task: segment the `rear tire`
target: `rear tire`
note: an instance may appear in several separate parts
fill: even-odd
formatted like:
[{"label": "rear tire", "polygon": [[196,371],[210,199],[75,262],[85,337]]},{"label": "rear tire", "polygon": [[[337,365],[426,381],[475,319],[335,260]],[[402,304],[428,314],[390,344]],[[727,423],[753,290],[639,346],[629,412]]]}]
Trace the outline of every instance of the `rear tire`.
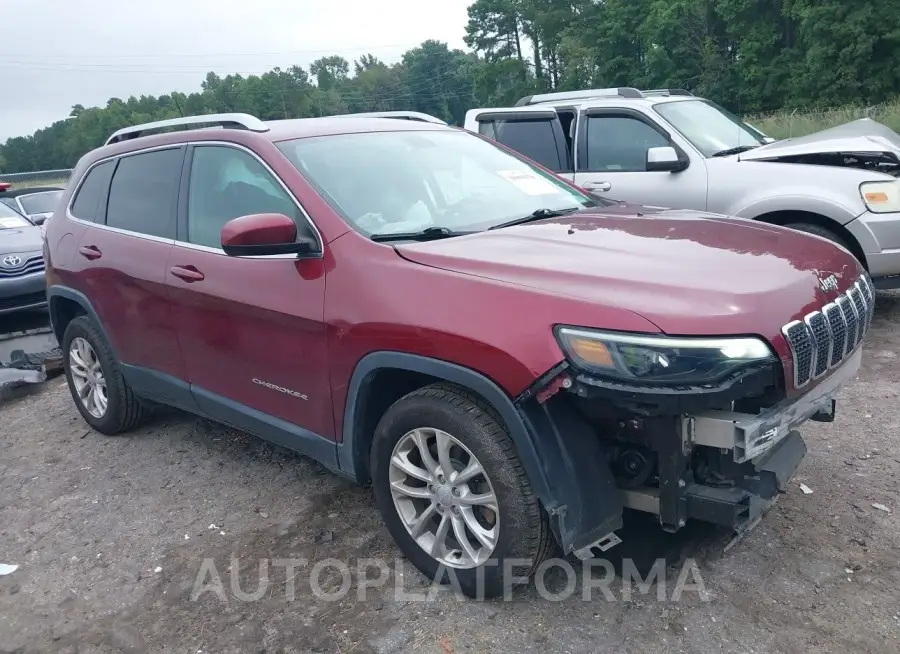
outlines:
[{"label": "rear tire", "polygon": [[93,429],[106,435],[115,435],[132,430],[140,424],[145,414],[145,407],[133,392],[121,372],[119,364],[106,340],[87,316],[80,316],[73,319],[66,327],[62,341],[63,364],[68,385],[76,406],[84,419]]},{"label": "rear tire", "polygon": [[[389,530],[402,552],[428,579],[457,585],[465,596],[482,599],[503,593],[508,576],[532,578],[538,566],[552,553],[555,542],[549,528],[547,517],[532,489],[509,435],[481,400],[452,385],[434,384],[409,393],[388,409],[376,428],[371,454],[372,483],[376,502]],[[427,513],[421,535],[410,525]],[[423,458],[420,443],[425,443],[431,458],[428,462]],[[471,474],[479,465],[484,474]],[[447,525],[441,538],[441,525]]]}]

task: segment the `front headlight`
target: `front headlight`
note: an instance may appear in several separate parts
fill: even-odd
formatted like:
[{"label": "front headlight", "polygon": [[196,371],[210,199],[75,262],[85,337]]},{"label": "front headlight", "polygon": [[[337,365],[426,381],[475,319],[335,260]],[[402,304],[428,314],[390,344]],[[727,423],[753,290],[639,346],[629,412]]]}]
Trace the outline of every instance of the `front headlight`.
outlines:
[{"label": "front headlight", "polygon": [[751,337],[727,337],[715,338],[675,337],[608,332],[568,327],[557,327],[556,336],[561,348],[576,367],[599,375],[633,383],[690,384],[702,384],[711,383],[747,365],[775,361],[776,357],[766,343],[760,339]]},{"label": "front headlight", "polygon": [[860,184],[860,191],[862,199],[869,211],[876,213],[887,213],[900,212],[900,181],[879,181]]}]

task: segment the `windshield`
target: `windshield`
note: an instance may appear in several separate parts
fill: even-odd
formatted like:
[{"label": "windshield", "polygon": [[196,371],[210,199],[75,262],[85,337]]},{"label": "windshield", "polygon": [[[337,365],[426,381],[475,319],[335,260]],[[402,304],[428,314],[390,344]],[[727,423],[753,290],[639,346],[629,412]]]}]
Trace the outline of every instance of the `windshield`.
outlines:
[{"label": "windshield", "polygon": [[13,229],[31,226],[31,223],[17,212],[4,204],[5,203],[0,203],[0,230],[5,229]]},{"label": "windshield", "polygon": [[52,191],[44,192],[28,195],[20,196],[19,200],[23,208],[28,215],[43,213],[50,213],[54,211],[63,191]]},{"label": "windshield", "polygon": [[755,147],[765,143],[765,136],[758,130],[747,125],[736,116],[714,103],[704,100],[688,100],[654,104],[654,109],[708,158],[717,153],[743,147]]},{"label": "windshield", "polygon": [[476,136],[462,131],[420,131],[416,130],[345,134],[292,140],[277,144],[282,151],[324,197],[354,228],[367,236],[416,232],[433,227],[459,231],[481,230],[545,209],[552,211],[586,208],[597,203],[553,175],[548,174]]}]

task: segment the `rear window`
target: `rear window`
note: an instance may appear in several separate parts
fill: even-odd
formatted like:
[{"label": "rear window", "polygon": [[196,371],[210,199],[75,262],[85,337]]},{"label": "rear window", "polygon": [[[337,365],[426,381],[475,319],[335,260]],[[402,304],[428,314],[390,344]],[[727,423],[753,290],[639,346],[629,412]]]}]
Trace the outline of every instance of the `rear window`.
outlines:
[{"label": "rear window", "polygon": [[480,133],[509,147],[553,171],[562,171],[565,167],[560,159],[552,121],[546,120],[517,120],[513,121],[493,121],[479,123],[479,129]]},{"label": "rear window", "polygon": [[58,191],[51,191],[38,193],[31,195],[20,196],[19,200],[27,215],[46,213],[50,213],[54,211],[64,191],[60,190]]},{"label": "rear window", "polygon": [[184,149],[176,149],[161,150],[126,156],[119,160],[110,188],[107,207],[106,224],[111,227],[162,238],[175,238],[177,195]]},{"label": "rear window", "polygon": [[96,166],[89,171],[78,191],[71,209],[72,215],[80,220],[95,221],[99,206],[109,186],[110,179],[116,162],[110,161]]}]

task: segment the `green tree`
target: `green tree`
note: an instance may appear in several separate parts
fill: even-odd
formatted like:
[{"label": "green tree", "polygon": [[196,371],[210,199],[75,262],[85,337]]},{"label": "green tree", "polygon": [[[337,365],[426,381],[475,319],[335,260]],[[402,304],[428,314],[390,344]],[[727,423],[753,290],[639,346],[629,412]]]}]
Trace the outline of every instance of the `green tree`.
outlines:
[{"label": "green tree", "polygon": [[450,49],[445,42],[427,41],[405,53],[399,63],[389,65],[368,53],[351,63],[339,56],[323,56],[308,67],[294,66],[249,76],[208,73],[196,92],[109,99],[103,107],[73,106],[68,117],[30,135],[10,138],[0,148],[4,172],[71,167],[87,151],[103,143],[110,133],[126,125],[178,116],[245,111],[266,120],[378,110],[419,110],[461,125],[467,110],[476,106],[506,106],[526,95],[546,90],[628,86],[643,88],[684,87],[739,112],[757,112],[815,105],[876,104],[900,95],[900,15],[896,0],[593,0],[474,0],[469,7],[464,39],[471,52]]}]

